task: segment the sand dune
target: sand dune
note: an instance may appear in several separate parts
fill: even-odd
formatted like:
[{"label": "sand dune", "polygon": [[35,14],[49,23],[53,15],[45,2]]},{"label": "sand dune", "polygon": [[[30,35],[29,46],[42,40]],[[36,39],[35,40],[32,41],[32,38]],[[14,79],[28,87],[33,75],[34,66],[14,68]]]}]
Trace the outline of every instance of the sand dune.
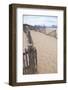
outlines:
[{"label": "sand dune", "polygon": [[47,34],[50,36],[57,38],[57,33],[55,29],[54,31],[53,31]]},{"label": "sand dune", "polygon": [[[30,30],[32,38],[34,46],[36,47],[37,51],[37,60],[38,64],[37,62],[37,68],[38,72],[36,72],[40,74],[47,73],[56,73],[57,71],[57,39],[53,37],[51,37],[42,33],[32,30],[31,32]],[[27,43],[27,40],[25,34],[24,35],[24,42],[25,44],[26,43],[25,45],[24,43],[24,48],[28,45],[26,45]]]},{"label": "sand dune", "polygon": [[57,50],[56,52],[57,48],[57,45],[56,47],[57,43],[57,40],[54,38],[43,34],[39,32],[33,31],[31,31],[31,35],[34,43],[35,48],[36,46],[37,52],[38,63],[37,70],[38,68],[38,73],[53,73],[57,72],[57,55],[56,57],[57,54]]}]

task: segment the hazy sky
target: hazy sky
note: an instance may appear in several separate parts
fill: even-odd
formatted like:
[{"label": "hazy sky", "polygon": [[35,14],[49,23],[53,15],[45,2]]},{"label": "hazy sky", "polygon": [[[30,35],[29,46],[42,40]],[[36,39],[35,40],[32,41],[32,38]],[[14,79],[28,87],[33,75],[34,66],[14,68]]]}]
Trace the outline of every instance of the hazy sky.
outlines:
[{"label": "hazy sky", "polygon": [[57,17],[55,16],[44,16],[40,15],[42,16],[35,15],[31,16],[33,15],[24,15],[23,17],[24,21],[23,19],[24,24],[36,25],[40,25],[44,26],[42,25],[49,26],[56,25],[57,27]]}]

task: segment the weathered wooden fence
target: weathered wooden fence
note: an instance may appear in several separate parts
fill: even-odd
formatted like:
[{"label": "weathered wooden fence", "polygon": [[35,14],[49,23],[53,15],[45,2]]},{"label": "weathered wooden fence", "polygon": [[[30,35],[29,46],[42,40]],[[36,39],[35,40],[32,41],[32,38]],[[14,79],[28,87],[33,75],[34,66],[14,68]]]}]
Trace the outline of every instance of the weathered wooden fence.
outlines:
[{"label": "weathered wooden fence", "polygon": [[36,48],[32,47],[27,48],[29,49],[25,49],[25,52],[23,54],[23,74],[35,74],[37,71],[37,52]]},{"label": "weathered wooden fence", "polygon": [[33,46],[33,42],[30,31],[27,27],[28,30],[26,31],[26,35],[28,39],[28,49],[25,49],[24,53],[23,54],[23,74],[35,74],[37,71],[37,51],[35,47]]}]

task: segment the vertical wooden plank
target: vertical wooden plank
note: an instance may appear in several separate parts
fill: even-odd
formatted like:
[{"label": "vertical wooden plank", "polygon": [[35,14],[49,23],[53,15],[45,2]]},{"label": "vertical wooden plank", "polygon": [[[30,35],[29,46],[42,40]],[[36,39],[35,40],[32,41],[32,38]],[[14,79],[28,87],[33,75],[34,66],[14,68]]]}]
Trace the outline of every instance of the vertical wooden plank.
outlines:
[{"label": "vertical wooden plank", "polygon": [[26,47],[25,49],[25,53],[26,61],[25,59],[26,65],[26,67],[28,67],[28,63],[27,52]]}]

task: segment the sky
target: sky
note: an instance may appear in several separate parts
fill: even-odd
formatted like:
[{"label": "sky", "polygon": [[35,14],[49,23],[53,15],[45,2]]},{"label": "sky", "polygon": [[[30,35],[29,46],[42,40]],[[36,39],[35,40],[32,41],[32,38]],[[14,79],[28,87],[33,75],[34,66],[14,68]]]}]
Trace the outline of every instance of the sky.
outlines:
[{"label": "sky", "polygon": [[35,25],[48,26],[56,25],[57,27],[57,16],[47,16],[39,15],[41,16],[37,15],[25,15],[24,14],[23,19],[24,24]]}]

